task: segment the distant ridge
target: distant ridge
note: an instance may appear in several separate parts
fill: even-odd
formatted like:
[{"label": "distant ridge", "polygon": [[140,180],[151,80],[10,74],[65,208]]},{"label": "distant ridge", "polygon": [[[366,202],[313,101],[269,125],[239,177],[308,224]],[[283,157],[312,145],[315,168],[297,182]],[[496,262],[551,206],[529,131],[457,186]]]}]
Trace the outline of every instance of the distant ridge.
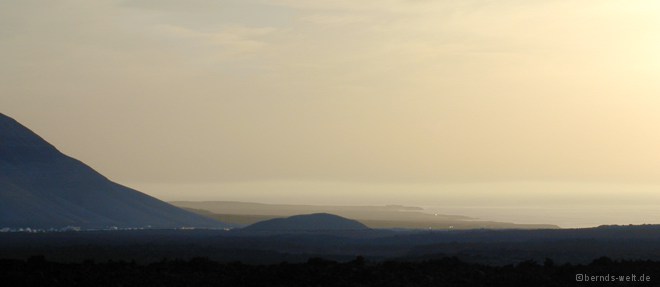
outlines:
[{"label": "distant ridge", "polygon": [[249,202],[219,201],[175,201],[170,203],[174,205],[196,213],[238,226],[244,226],[265,220],[303,214],[328,213],[356,220],[371,228],[382,229],[397,229],[452,230],[475,229],[558,229],[560,226],[549,224],[521,224],[483,220],[466,216],[432,213],[419,207],[398,205],[376,206],[370,206],[366,205],[358,206],[308,205],[282,204],[269,204]]},{"label": "distant ridge", "polygon": [[10,117],[0,113],[0,228],[31,228],[46,229],[73,226],[86,229],[123,228],[171,228],[188,227],[225,228],[225,224],[181,209],[149,196],[111,181],[80,161],[67,156],[33,132]]},{"label": "distant ridge", "polygon": [[298,215],[285,218],[277,218],[255,223],[244,228],[241,230],[248,231],[341,231],[370,230],[367,226],[357,221],[331,214],[325,213],[315,213],[317,214]]}]

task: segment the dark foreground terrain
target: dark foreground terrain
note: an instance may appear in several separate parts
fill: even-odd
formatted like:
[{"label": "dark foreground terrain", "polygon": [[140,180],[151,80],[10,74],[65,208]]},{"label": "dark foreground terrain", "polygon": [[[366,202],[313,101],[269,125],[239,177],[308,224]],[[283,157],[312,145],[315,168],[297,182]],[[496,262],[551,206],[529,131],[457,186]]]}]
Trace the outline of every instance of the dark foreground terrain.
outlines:
[{"label": "dark foreground terrain", "polygon": [[595,258],[606,256],[616,260],[649,260],[660,261],[660,226],[655,225],[639,226],[607,226],[583,229],[515,230],[423,231],[359,230],[299,232],[291,232],[260,230],[132,230],[28,233],[24,232],[0,232],[0,259],[17,259],[24,260],[35,255],[43,255],[48,259],[60,262],[81,262],[90,258],[100,262],[111,260],[134,261],[145,264],[157,262],[164,258],[178,258],[186,260],[197,257],[205,257],[218,262],[240,261],[252,264],[275,264],[283,261],[292,262],[304,262],[311,257],[321,257],[331,260],[346,261],[359,256],[380,261],[393,259],[412,260],[430,260],[447,257],[456,257],[466,262],[494,265],[506,265],[528,260],[542,261],[550,257],[558,263],[586,264]]},{"label": "dark foreground terrain", "polygon": [[[599,258],[586,265],[557,265],[549,258],[540,264],[534,261],[525,261],[514,265],[494,266],[464,262],[454,257],[418,262],[398,261],[370,262],[361,257],[343,263],[313,257],[305,263],[283,263],[268,265],[249,265],[238,262],[230,263],[221,263],[204,258],[194,258],[190,260],[164,260],[149,264],[121,261],[111,261],[99,263],[90,260],[79,263],[56,263],[37,256],[25,260],[0,260],[0,277],[5,286],[435,286],[655,286],[660,285],[660,261],[613,261],[607,257]],[[598,282],[582,282],[575,280],[581,276],[587,276]]]},{"label": "dark foreground terrain", "polygon": [[[485,230],[429,232],[425,231],[359,230],[350,231],[282,232],[238,230],[132,230],[28,233],[24,232],[0,233],[0,286],[660,286],[660,227],[656,225],[640,226],[609,226],[585,229],[537,230]],[[577,282],[576,275],[599,276],[600,282]],[[631,276],[622,283],[619,276]]]}]

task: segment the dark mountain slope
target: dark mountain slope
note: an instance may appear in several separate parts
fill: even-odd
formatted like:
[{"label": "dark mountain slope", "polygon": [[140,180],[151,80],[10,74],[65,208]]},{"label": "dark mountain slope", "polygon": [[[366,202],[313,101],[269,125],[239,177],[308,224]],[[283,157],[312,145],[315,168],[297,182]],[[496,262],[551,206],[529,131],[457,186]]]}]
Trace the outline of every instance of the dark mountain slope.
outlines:
[{"label": "dark mountain slope", "polygon": [[11,118],[0,113],[0,228],[4,227],[59,228],[67,226],[78,226],[83,228],[134,227],[168,228],[185,227],[226,227],[222,223],[186,211],[134,190],[112,182],[85,164],[61,153],[53,146],[34,133]]}]

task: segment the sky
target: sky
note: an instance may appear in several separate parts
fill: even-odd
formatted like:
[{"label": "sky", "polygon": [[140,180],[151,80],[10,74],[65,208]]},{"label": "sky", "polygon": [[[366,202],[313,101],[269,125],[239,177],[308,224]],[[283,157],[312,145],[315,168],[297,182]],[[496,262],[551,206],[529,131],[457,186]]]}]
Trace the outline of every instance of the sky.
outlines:
[{"label": "sky", "polygon": [[635,205],[660,203],[660,56],[660,2],[649,0],[542,0],[536,1],[358,0],[242,0],[0,1],[0,111],[22,122],[67,154],[81,160],[112,179],[166,200],[245,200],[265,202],[360,204],[400,203],[434,205],[534,206]]}]

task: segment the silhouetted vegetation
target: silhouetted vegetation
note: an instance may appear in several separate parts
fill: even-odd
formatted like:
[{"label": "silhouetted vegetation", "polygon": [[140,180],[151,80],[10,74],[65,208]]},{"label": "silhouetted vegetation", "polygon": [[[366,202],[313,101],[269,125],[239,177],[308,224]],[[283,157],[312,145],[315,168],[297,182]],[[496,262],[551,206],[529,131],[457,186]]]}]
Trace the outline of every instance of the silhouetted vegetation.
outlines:
[{"label": "silhouetted vegetation", "polygon": [[651,283],[641,282],[613,285],[620,286],[650,286],[660,278],[660,226],[643,226],[611,226],[587,229],[567,230],[509,230],[503,231],[483,230],[444,232],[400,232],[369,230],[363,232],[343,234],[309,233],[256,235],[239,232],[215,230],[152,230],[31,233],[0,233],[0,280],[3,286],[603,286],[611,283],[586,284],[575,281],[575,274],[628,276],[633,274],[651,276]]},{"label": "silhouetted vegetation", "polygon": [[368,230],[357,232],[318,232],[287,234],[270,233],[262,234],[216,230],[154,230],[29,233],[0,233],[0,258],[25,259],[35,254],[42,254],[52,260],[63,262],[77,262],[90,258],[100,261],[113,260],[134,260],[140,263],[151,263],[166,258],[180,258],[186,260],[196,257],[206,257],[219,262],[240,261],[253,264],[271,264],[283,261],[294,262],[303,262],[310,257],[321,257],[337,261],[349,260],[359,254],[374,260],[403,259],[411,261],[431,260],[439,258],[455,256],[467,262],[495,265],[513,264],[527,260],[542,262],[546,258],[552,258],[556,264],[573,263],[587,263],[594,258],[605,256],[615,259],[660,261],[660,227],[650,225],[566,230],[484,230],[441,232],[420,231],[398,232],[382,230]]},{"label": "silhouetted vegetation", "polygon": [[[585,283],[575,281],[576,274],[628,276],[632,274],[648,276],[650,282],[628,282],[626,286],[651,286],[656,278],[660,278],[660,261],[617,261],[607,258],[599,258],[587,265],[555,264],[549,258],[542,264],[532,261],[525,261],[514,265],[494,266],[465,262],[453,257],[418,262],[398,261],[370,262],[361,256],[344,263],[320,258],[311,258],[305,263],[283,263],[267,265],[251,265],[238,262],[221,263],[205,258],[193,258],[189,260],[163,260],[149,264],[140,264],[128,261],[114,261],[98,262],[87,260],[81,263],[59,263],[48,261],[42,255],[23,260],[0,260],[0,273],[4,286],[435,286],[580,286]],[[600,282],[596,286],[608,285]],[[614,286],[622,286],[619,281]]]}]

